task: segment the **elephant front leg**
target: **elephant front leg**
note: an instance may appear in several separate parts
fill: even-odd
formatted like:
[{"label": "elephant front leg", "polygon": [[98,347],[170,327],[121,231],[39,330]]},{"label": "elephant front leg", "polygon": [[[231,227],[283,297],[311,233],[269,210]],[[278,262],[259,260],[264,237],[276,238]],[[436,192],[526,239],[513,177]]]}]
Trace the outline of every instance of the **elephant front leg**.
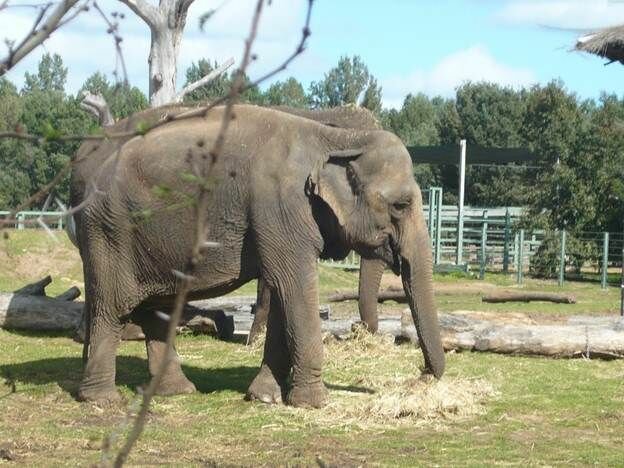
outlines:
[{"label": "elephant front leg", "polygon": [[[151,311],[136,311],[134,320],[140,325],[145,335],[146,344],[150,377],[153,378],[159,370],[167,356],[167,347],[166,340],[169,323],[157,317],[155,313]],[[174,347],[173,355],[168,363],[156,392],[157,395],[167,396],[181,394],[188,394],[196,391],[195,385],[187,379],[182,370],[180,360]]]},{"label": "elephant front leg", "polygon": [[263,287],[259,287],[258,301],[262,303],[262,308],[266,309],[266,315],[267,327],[264,348],[264,356],[260,371],[251,383],[246,395],[246,400],[255,400],[271,404],[281,403],[285,399],[287,382],[291,367],[291,362],[286,340],[285,327],[285,318],[280,302],[265,282]]},{"label": "elephant front leg", "polygon": [[89,327],[89,342],[86,363],[81,384],[78,390],[78,400],[83,401],[111,402],[118,401],[121,397],[115,386],[116,360],[116,352],[120,339],[123,324],[114,316],[103,315],[100,305],[88,300],[85,306],[85,313],[90,314]]},{"label": "elephant front leg", "polygon": [[293,367],[292,385],[287,397],[287,403],[295,406],[320,408],[326,404],[328,393],[322,380],[323,347],[319,312],[318,293],[318,275],[315,261],[310,261],[299,265],[295,279],[291,278],[287,281],[280,282],[278,287],[280,299],[286,316],[286,336]]}]

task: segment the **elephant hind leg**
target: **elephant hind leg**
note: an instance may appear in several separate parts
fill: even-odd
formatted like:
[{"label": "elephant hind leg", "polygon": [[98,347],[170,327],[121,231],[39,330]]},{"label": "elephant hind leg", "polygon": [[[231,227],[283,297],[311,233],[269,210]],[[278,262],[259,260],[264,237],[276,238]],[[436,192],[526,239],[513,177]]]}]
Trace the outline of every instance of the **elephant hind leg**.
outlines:
[{"label": "elephant hind leg", "polygon": [[[160,368],[167,355],[167,348],[166,341],[169,322],[160,318],[152,311],[146,311],[136,310],[134,319],[141,327],[145,336],[148,360],[148,365],[150,377],[154,377]],[[179,394],[188,394],[196,391],[195,385],[185,376],[182,370],[180,360],[174,348],[173,356],[167,365],[161,381],[156,391],[157,395],[167,396]]]}]

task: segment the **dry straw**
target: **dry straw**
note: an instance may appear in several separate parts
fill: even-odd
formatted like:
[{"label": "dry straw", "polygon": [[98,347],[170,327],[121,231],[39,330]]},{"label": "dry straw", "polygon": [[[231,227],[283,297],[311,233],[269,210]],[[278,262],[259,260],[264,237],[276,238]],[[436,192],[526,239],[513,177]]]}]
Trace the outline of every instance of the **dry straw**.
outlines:
[{"label": "dry straw", "polygon": [[[421,375],[422,353],[411,345],[397,346],[392,335],[372,335],[361,329],[357,329],[345,337],[337,338],[330,335],[325,335],[325,380],[330,393],[329,404],[321,410],[276,407],[275,410],[298,414],[306,423],[328,427],[384,428],[401,424],[442,426],[446,423],[485,413],[487,402],[498,394],[490,383],[482,379],[477,379],[445,376],[441,381]],[[262,345],[255,344],[255,352],[261,351]]]}]

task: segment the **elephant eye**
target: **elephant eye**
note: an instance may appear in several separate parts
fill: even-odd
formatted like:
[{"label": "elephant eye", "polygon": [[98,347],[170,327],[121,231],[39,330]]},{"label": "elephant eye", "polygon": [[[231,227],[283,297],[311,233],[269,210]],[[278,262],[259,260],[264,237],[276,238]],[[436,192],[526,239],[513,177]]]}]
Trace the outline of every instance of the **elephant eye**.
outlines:
[{"label": "elephant eye", "polygon": [[406,201],[399,201],[401,202],[396,202],[393,204],[393,208],[398,211],[402,211],[409,207],[410,206],[410,202]]},{"label": "elephant eye", "polygon": [[405,211],[409,208],[411,204],[411,200],[400,200],[396,202],[395,202],[391,205],[392,209],[391,208],[392,215],[396,218],[397,218],[403,215]]}]

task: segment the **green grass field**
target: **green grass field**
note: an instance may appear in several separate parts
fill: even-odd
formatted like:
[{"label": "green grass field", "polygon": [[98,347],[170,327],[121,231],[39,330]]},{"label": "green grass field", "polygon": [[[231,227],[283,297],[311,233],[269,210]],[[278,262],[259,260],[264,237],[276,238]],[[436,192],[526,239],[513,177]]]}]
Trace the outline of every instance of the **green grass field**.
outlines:
[{"label": "green grass field", "polygon": [[[357,337],[346,341],[327,340],[324,380],[330,391],[331,404],[321,410],[306,410],[244,402],[242,398],[261,361],[261,350],[210,338],[181,335],[177,345],[187,375],[199,389],[194,395],[155,399],[146,431],[129,461],[130,465],[203,466],[277,466],[377,466],[591,465],[620,466],[624,463],[624,361],[570,360],[506,356],[487,353],[448,353],[447,374],[440,383],[423,383],[417,380],[422,360],[420,352],[409,345],[394,345],[386,339]],[[0,330],[0,465],[6,458],[27,466],[90,466],[118,447],[127,429],[127,407],[136,400],[136,388],[147,379],[144,345],[134,342],[121,344],[118,359],[117,383],[127,402],[107,407],[78,403],[73,399],[81,374],[81,347],[65,335]],[[0,246],[0,291],[10,291],[51,272],[55,281],[47,289],[54,294],[82,281],[79,258],[64,236],[57,245],[37,231],[10,232]],[[602,291],[596,283],[567,283],[562,291],[576,294],[578,304],[482,304],[477,291],[483,287],[514,287],[512,278],[491,274],[482,282],[465,278],[436,277],[440,310],[491,310],[556,315],[573,313],[616,314],[619,306],[619,287]],[[320,275],[321,295],[357,286],[356,274],[321,267]],[[560,290],[554,283],[528,280],[525,288],[535,290]],[[112,451],[102,451],[102,440],[112,434]],[[355,303],[341,304],[342,313],[355,313]],[[382,305],[385,311],[401,310],[403,306],[390,303]],[[242,293],[253,294],[256,287],[247,284]]]}]

